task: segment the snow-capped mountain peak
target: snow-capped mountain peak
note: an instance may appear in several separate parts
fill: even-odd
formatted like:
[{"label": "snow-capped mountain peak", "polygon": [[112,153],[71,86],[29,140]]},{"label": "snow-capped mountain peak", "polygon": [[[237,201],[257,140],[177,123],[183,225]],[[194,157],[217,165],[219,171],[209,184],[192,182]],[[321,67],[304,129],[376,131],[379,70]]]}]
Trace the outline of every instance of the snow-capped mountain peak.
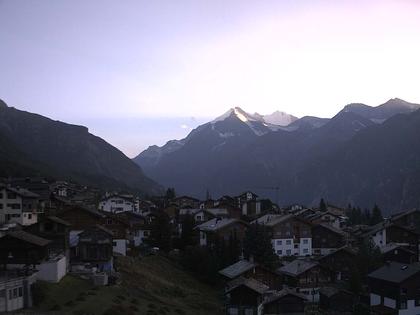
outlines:
[{"label": "snow-capped mountain peak", "polygon": [[294,116],[281,111],[276,111],[271,114],[262,116],[264,121],[265,122],[269,124],[280,126],[286,126],[297,120],[298,118]]},{"label": "snow-capped mountain peak", "polygon": [[229,109],[227,112],[213,120],[211,123],[213,123],[213,124],[217,122],[222,121],[233,115],[235,116],[243,122],[253,121],[257,121],[260,119],[255,119],[257,118],[252,116],[254,115],[249,114],[239,107],[236,107]]}]

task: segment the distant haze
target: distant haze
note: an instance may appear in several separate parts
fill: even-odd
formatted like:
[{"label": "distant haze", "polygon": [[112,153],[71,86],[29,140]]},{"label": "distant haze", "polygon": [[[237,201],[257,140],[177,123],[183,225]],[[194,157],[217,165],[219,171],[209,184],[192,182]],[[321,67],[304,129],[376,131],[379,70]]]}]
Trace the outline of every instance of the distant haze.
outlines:
[{"label": "distant haze", "polygon": [[46,0],[40,1],[0,0],[0,95],[9,105],[71,123],[86,125],[94,133],[104,138],[132,157],[151,144],[161,145],[171,139],[184,137],[192,128],[226,112],[230,107],[239,106],[249,113],[271,114],[278,109],[299,117],[306,115],[330,117],[348,103],[355,102],[378,105],[393,97],[420,103],[418,76],[420,72],[420,3],[414,0],[348,1],[296,1],[214,0],[166,1]]}]

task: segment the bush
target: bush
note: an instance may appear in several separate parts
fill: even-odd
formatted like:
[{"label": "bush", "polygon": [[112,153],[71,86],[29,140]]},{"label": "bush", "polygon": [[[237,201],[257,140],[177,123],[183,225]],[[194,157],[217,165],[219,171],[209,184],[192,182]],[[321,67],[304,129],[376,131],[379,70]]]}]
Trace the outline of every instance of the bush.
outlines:
[{"label": "bush", "polygon": [[32,297],[34,306],[39,306],[44,300],[45,302],[46,295],[47,297],[45,286],[43,286],[41,282],[36,282],[31,285],[31,287]]}]

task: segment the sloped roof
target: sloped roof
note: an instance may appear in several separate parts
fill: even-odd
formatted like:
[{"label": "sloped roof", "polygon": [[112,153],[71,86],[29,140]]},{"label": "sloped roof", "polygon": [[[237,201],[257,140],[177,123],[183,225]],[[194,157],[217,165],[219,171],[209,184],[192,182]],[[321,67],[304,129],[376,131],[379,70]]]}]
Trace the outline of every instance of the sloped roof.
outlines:
[{"label": "sloped roof", "polygon": [[334,233],[338,234],[342,236],[346,236],[348,234],[345,231],[338,229],[328,224],[324,223],[318,223],[320,224],[316,224],[315,227],[318,226],[320,226]]},{"label": "sloped roof", "polygon": [[22,230],[13,230],[15,231],[11,231],[6,234],[7,235],[14,238],[42,247],[47,245],[52,242],[51,241],[38,236],[27,232]]},{"label": "sloped roof", "polygon": [[400,283],[414,275],[420,273],[420,263],[414,263],[409,265],[396,262],[391,262],[378,269],[370,273],[368,276],[370,278],[382,280],[394,283]]},{"label": "sloped roof", "polygon": [[348,253],[353,256],[357,254],[356,253],[355,250],[354,250],[349,247],[345,245],[329,253],[328,254],[318,258],[319,261],[325,259],[323,258],[329,257],[336,254],[337,252],[344,251]]},{"label": "sloped roof", "polygon": [[245,286],[254,291],[260,294],[264,294],[269,288],[268,286],[254,279],[250,278],[239,277],[239,278],[233,280],[228,283],[227,286],[226,293],[228,293],[237,288],[241,286]]},{"label": "sloped roof", "polygon": [[318,266],[318,262],[314,261],[297,259],[277,269],[277,272],[288,275],[293,276],[298,276],[303,273],[311,269],[316,266]]},{"label": "sloped roof", "polygon": [[198,229],[201,231],[207,232],[211,232],[216,231],[230,225],[234,223],[241,223],[245,225],[246,225],[246,223],[242,221],[237,219],[227,218],[220,219],[218,218],[214,218],[197,226],[196,229]]},{"label": "sloped roof", "polygon": [[23,197],[32,198],[37,198],[41,197],[39,195],[28,190],[23,188],[17,188],[5,186],[4,188],[9,191],[13,192]]},{"label": "sloped roof", "polygon": [[251,224],[256,224],[254,223],[261,224],[266,224],[271,221],[278,218],[282,217],[282,215],[278,214],[266,214],[262,216],[252,221],[251,220]]},{"label": "sloped roof", "polygon": [[71,222],[70,224],[69,222],[55,216],[49,216],[46,218],[54,222],[67,226],[71,226]]},{"label": "sloped roof", "polygon": [[228,278],[233,279],[250,270],[256,266],[256,264],[244,259],[243,259],[219,271],[219,273]]},{"label": "sloped roof", "polygon": [[338,293],[342,292],[348,294],[353,295],[353,293],[349,291],[344,289],[340,289],[335,287],[323,287],[320,289],[320,293],[328,297],[331,297],[337,294]]},{"label": "sloped roof", "polygon": [[264,304],[268,304],[276,301],[288,295],[292,295],[301,299],[305,302],[307,298],[302,294],[298,293],[294,290],[287,288],[285,288],[268,297],[264,302]]}]

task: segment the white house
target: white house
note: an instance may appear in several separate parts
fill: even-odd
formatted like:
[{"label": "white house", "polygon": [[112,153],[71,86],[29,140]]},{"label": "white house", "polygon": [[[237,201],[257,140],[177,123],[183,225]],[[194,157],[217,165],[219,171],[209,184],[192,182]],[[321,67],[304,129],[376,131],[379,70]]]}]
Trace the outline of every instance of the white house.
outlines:
[{"label": "white house", "polygon": [[281,257],[286,256],[308,256],[312,255],[312,237],[310,224],[299,218],[291,214],[290,214],[280,216],[276,215],[266,215],[253,222],[268,226],[272,232],[272,242],[273,248],[276,254]]},{"label": "white house", "polygon": [[420,299],[418,291],[418,284],[420,281],[420,263],[416,263],[408,265],[395,262],[390,262],[382,267],[374,271],[368,275],[368,281],[370,293],[370,303],[372,311],[388,308],[390,315],[393,310],[393,313],[401,315],[413,315],[420,314]]},{"label": "white house", "polygon": [[36,273],[27,275],[22,271],[18,270],[9,270],[3,272],[0,276],[0,313],[16,311],[25,308],[32,307],[32,298],[31,285],[36,282]]},{"label": "white house", "polygon": [[14,222],[25,226],[37,223],[38,219],[38,213],[42,211],[39,206],[39,195],[22,188],[16,188],[2,185],[4,186],[0,186],[0,224],[10,223]]},{"label": "white house", "polygon": [[107,196],[101,200],[99,204],[99,208],[100,210],[112,213],[119,213],[128,211],[132,212],[136,212],[137,208],[137,203],[133,196],[127,195],[112,194],[112,195]]}]

